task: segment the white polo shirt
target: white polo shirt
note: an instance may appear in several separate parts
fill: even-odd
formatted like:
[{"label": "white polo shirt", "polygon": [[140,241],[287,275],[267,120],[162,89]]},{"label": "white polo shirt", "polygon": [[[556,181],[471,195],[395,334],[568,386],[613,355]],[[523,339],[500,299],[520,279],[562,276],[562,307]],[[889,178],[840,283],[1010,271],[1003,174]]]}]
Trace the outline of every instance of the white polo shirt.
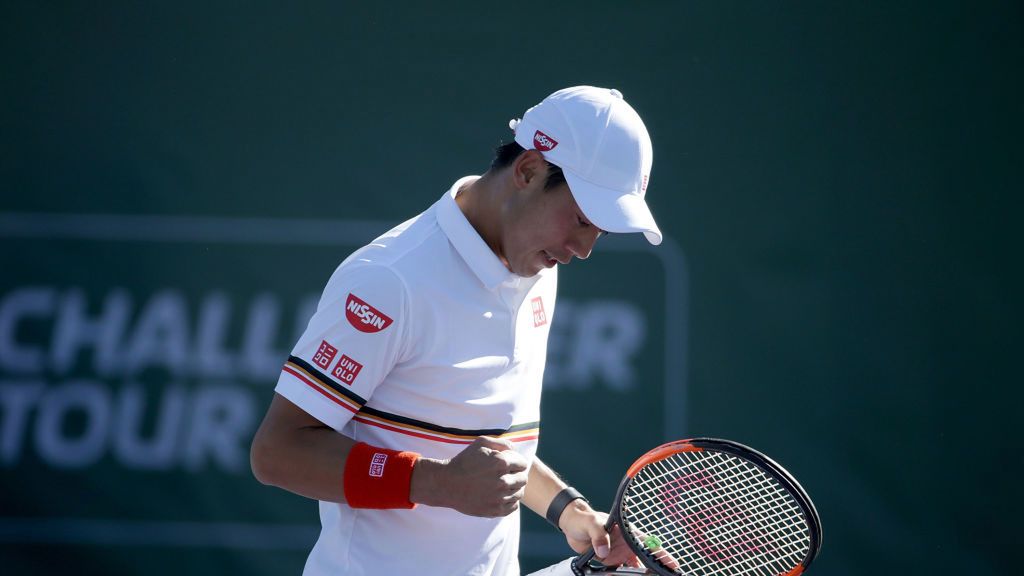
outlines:
[{"label": "white polo shirt", "polygon": [[[410,450],[432,458],[451,459],[481,434],[511,440],[516,450],[532,461],[539,436],[540,399],[548,333],[555,304],[557,266],[528,279],[514,275],[502,264],[464,216],[454,199],[457,190],[477,177],[462,178],[432,207],[347,257],[330,278],[316,312],[283,369],[275,391],[326,424],[355,440],[396,450]],[[502,518],[476,518],[448,509],[420,505],[411,510],[355,510],[344,504],[320,502],[322,532],[306,563],[305,576],[356,576],[385,574],[518,576],[519,511]]]}]

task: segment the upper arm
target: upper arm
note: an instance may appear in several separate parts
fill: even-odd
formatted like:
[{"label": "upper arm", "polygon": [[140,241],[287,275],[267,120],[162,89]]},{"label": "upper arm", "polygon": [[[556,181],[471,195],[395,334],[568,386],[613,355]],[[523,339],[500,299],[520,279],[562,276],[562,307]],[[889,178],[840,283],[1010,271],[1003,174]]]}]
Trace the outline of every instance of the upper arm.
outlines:
[{"label": "upper arm", "polygon": [[326,428],[326,425],[284,397],[279,394],[275,393],[263,421],[256,433],[254,441],[259,440],[269,441],[275,436],[310,428]]},{"label": "upper arm", "polygon": [[402,279],[392,270],[384,266],[364,264],[339,268],[326,287],[318,309],[294,348],[280,376],[275,391],[320,421],[339,432],[369,400],[378,386],[400,360],[405,347],[411,314],[408,292]]},{"label": "upper arm", "polygon": [[254,438],[251,451],[251,463],[254,476],[262,483],[281,487],[298,494],[319,500],[338,502],[343,501],[343,470],[349,452],[356,442],[350,438],[337,432],[279,394],[275,394],[267,413]]},{"label": "upper arm", "polygon": [[257,479],[265,483],[271,483],[278,466],[287,466],[287,456],[289,452],[289,445],[299,437],[300,431],[327,427],[321,422],[276,392],[264,417],[254,436],[250,454],[252,470]]},{"label": "upper arm", "polygon": [[339,268],[329,282],[316,312],[294,348],[280,375],[270,407],[253,440],[251,458],[253,472],[258,480],[322,501],[342,501],[342,473],[347,456],[355,441],[341,433],[355,414],[364,406],[401,356],[404,345],[409,303],[405,284],[395,272],[383,266],[361,265]]}]

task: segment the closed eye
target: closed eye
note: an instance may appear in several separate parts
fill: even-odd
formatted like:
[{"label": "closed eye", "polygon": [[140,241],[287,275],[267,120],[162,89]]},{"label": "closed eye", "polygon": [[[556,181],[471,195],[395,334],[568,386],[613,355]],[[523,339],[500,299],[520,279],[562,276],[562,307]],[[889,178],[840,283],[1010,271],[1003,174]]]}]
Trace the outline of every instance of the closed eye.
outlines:
[{"label": "closed eye", "polygon": [[[577,217],[578,223],[581,228],[587,228],[593,226],[590,222],[586,221],[578,212]],[[598,239],[599,238],[608,234],[608,232],[599,229]]]}]

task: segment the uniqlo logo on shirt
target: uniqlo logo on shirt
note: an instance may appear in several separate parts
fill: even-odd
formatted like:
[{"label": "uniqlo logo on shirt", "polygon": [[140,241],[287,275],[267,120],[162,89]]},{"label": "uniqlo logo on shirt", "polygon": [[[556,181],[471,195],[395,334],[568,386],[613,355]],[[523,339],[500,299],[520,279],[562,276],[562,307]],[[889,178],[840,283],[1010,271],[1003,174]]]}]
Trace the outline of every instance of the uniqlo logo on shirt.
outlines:
[{"label": "uniqlo logo on shirt", "polygon": [[542,298],[540,297],[535,297],[531,301],[533,316],[534,327],[538,327],[547,324],[547,320],[543,305]]},{"label": "uniqlo logo on shirt", "polygon": [[384,468],[388,454],[382,453],[375,453],[370,464],[369,475],[375,477],[382,477],[384,473]]},{"label": "uniqlo logo on shirt", "polygon": [[337,364],[333,372],[334,376],[348,385],[352,385],[363,366],[359,363],[347,356],[343,354]]},{"label": "uniqlo logo on shirt", "polygon": [[337,349],[325,341],[322,342],[317,352],[313,358],[313,362],[322,368],[327,369],[337,353]]}]

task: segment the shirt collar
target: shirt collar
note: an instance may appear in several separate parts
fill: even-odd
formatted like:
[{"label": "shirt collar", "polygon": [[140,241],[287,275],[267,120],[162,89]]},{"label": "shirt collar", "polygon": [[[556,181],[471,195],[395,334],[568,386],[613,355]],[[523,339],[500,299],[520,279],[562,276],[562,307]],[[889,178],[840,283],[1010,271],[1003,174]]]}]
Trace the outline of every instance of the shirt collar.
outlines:
[{"label": "shirt collar", "polygon": [[461,187],[477,179],[479,176],[466,176],[456,181],[438,202],[437,219],[440,226],[456,250],[486,288],[492,290],[501,284],[519,278],[509,271],[473,227],[455,201],[455,197]]}]

